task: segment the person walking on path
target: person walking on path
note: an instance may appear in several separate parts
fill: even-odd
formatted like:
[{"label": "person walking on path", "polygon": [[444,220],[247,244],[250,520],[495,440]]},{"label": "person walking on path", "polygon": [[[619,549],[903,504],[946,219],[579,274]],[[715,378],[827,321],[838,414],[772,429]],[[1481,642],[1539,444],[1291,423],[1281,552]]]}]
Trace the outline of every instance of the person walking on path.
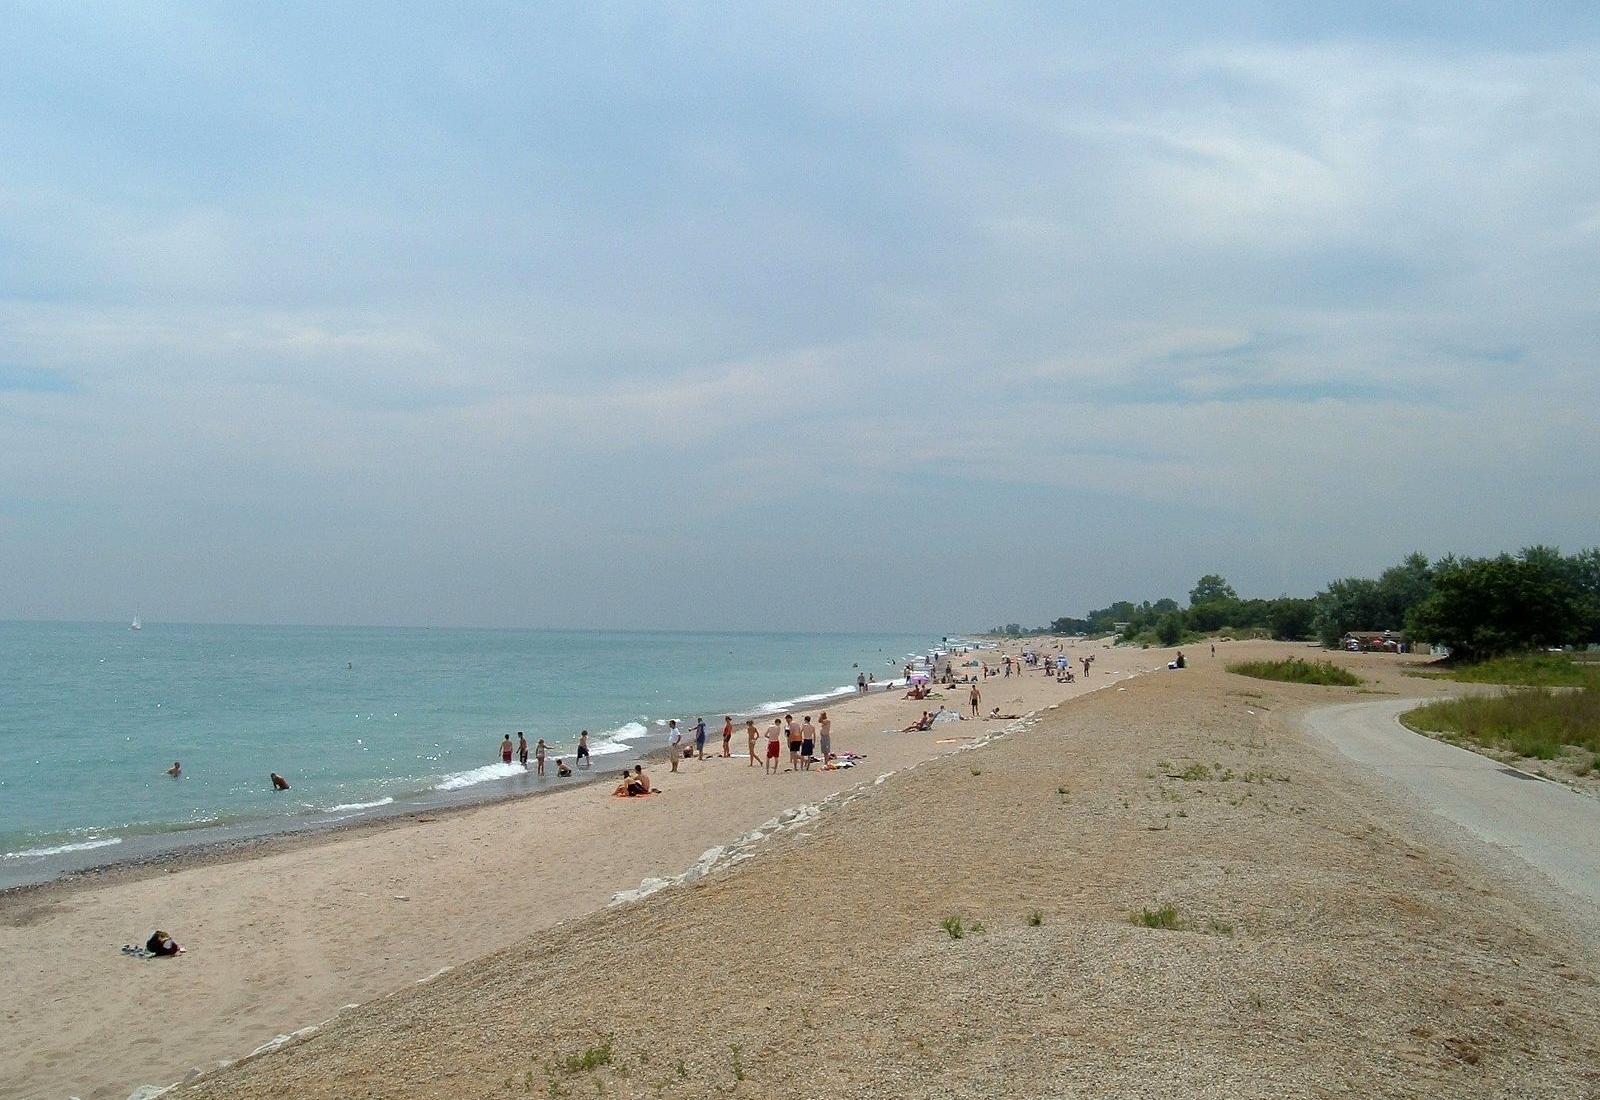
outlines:
[{"label": "person walking on path", "polygon": [[977,683],[973,683],[969,695],[969,700],[972,712],[972,716],[975,718],[979,717],[979,710],[981,699],[981,693]]},{"label": "person walking on path", "polygon": [[670,770],[676,773],[679,769],[679,762],[682,755],[682,744],[683,736],[676,719],[670,719],[669,723],[668,736],[670,760]]}]

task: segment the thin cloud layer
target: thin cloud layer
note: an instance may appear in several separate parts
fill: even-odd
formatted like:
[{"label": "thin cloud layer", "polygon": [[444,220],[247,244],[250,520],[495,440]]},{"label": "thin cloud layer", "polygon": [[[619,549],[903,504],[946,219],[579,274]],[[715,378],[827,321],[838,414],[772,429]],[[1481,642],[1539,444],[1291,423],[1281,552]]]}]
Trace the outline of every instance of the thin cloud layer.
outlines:
[{"label": "thin cloud layer", "polygon": [[388,9],[75,11],[22,6],[0,64],[0,561],[0,615],[112,618],[137,601],[150,619],[658,626],[958,627],[1056,615],[1123,595],[1181,593],[1199,572],[1222,569],[1245,593],[1303,592],[1404,553],[1600,542],[1590,503],[1600,262],[1600,54],[1581,8],[1555,7],[1538,29],[1478,13],[1435,25],[1343,10],[1311,18],[1244,4],[1198,15],[1186,7],[1064,11],[690,14],[586,7],[402,18]]}]

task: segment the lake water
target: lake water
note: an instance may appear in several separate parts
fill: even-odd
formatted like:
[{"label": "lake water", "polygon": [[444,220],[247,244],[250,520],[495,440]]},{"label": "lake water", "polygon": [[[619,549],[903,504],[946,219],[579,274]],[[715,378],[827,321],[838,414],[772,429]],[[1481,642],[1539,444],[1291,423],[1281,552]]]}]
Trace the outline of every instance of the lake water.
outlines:
[{"label": "lake water", "polygon": [[[506,732],[547,739],[551,759],[572,754],[579,729],[589,729],[597,769],[664,742],[660,721],[705,715],[716,744],[723,714],[753,713],[853,686],[858,669],[890,679],[910,654],[928,652],[940,639],[909,635],[749,634],[329,628],[146,624],[136,633],[125,624],[0,623],[0,888],[151,849],[141,838],[212,834],[230,824],[250,835],[320,824],[433,797],[453,801],[493,797],[530,785],[528,775],[499,765],[498,745]],[[274,793],[267,779],[273,770],[287,776],[292,789]],[[184,765],[181,779],[163,774],[175,759]]]}]

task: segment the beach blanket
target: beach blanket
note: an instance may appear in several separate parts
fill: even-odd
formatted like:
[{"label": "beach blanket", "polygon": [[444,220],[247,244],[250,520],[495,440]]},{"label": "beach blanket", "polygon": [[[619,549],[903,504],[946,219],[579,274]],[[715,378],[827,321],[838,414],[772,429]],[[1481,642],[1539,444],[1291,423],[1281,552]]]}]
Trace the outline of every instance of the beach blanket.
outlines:
[{"label": "beach blanket", "polygon": [[629,795],[623,792],[613,791],[612,797],[623,799],[633,799],[644,798],[664,793],[663,789],[655,788],[651,790],[637,795]]}]

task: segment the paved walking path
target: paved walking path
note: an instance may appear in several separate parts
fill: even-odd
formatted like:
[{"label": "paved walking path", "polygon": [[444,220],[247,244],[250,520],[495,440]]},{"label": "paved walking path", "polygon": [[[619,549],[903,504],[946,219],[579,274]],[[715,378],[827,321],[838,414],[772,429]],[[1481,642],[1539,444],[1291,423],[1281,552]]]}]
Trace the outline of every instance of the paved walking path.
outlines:
[{"label": "paved walking path", "polygon": [[1421,806],[1461,826],[1484,841],[1510,851],[1579,897],[1600,905],[1600,802],[1573,792],[1558,784],[1526,775],[1486,757],[1409,731],[1399,723],[1397,715],[1420,704],[1416,698],[1342,705],[1313,710],[1302,719],[1306,730],[1400,785]]}]

